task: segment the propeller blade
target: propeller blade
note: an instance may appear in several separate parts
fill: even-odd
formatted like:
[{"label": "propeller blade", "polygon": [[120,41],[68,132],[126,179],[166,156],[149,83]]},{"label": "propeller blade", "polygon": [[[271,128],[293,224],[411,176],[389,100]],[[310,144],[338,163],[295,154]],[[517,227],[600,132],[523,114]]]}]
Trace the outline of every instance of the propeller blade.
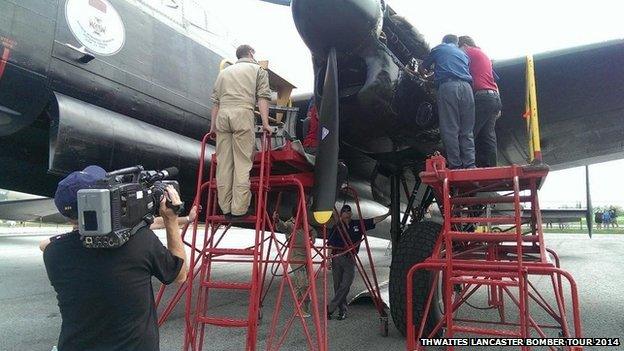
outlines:
[{"label": "propeller blade", "polygon": [[262,1],[279,5],[288,6],[290,6],[291,2],[291,0],[260,0]]},{"label": "propeller blade", "polygon": [[331,48],[327,58],[327,65],[323,88],[323,91],[319,115],[320,136],[315,163],[315,174],[314,207],[313,212],[315,220],[320,224],[324,224],[328,222],[332,215],[335,203],[338,164],[339,138],[339,106],[337,60],[335,48]]}]

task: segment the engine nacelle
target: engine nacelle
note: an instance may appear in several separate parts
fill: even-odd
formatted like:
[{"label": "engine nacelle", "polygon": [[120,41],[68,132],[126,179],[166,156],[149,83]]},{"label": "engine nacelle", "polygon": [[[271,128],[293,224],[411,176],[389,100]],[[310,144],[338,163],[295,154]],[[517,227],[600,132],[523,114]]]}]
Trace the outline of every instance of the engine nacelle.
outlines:
[{"label": "engine nacelle", "polygon": [[329,48],[334,47],[340,52],[351,52],[359,47],[371,36],[379,36],[382,29],[384,6],[380,0],[292,0],[292,7],[293,16],[297,29],[305,43],[314,54],[325,56]]}]

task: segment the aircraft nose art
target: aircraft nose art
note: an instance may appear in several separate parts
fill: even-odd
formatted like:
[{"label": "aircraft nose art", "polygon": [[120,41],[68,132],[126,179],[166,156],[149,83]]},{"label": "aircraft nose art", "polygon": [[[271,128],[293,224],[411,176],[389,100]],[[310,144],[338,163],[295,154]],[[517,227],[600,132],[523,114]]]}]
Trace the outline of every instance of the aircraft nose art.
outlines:
[{"label": "aircraft nose art", "polygon": [[106,0],[68,0],[65,7],[65,14],[67,23],[73,35],[80,43],[85,48],[92,53],[104,56],[109,56],[118,53],[123,47],[125,43],[125,27],[122,18],[113,6]]}]

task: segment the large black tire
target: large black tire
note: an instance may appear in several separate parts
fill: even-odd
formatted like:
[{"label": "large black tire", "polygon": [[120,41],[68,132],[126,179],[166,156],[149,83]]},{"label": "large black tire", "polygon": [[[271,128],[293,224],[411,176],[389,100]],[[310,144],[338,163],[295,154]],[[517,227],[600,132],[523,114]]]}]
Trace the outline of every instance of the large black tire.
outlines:
[{"label": "large black tire", "polygon": [[[402,335],[406,336],[406,279],[407,273],[412,266],[423,261],[430,256],[441,230],[441,224],[433,222],[423,221],[409,226],[403,233],[393,256],[390,272],[389,291],[391,317],[396,327]],[[418,328],[422,317],[433,277],[431,272],[422,270],[414,273],[413,299],[414,325]],[[425,334],[433,329],[441,317],[441,313],[439,289],[434,294],[433,305],[428,317]]]}]

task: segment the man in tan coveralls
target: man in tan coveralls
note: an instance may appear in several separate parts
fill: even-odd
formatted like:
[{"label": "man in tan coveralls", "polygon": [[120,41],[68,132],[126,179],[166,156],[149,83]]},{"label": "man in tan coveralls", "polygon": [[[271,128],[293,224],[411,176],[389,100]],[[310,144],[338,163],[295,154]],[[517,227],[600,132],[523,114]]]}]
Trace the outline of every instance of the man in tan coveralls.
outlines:
[{"label": "man in tan coveralls", "polygon": [[254,49],[247,45],[242,45],[237,48],[236,53],[238,60],[235,64],[223,69],[218,75],[212,96],[213,106],[210,133],[216,133],[216,147],[217,163],[216,176],[219,205],[224,215],[231,218],[238,218],[246,216],[251,200],[250,184],[249,177],[253,162],[253,156],[255,141],[255,124],[254,109],[257,101],[261,116],[264,131],[271,132],[268,120],[270,93],[268,74],[264,69],[260,67],[254,57]]}]

